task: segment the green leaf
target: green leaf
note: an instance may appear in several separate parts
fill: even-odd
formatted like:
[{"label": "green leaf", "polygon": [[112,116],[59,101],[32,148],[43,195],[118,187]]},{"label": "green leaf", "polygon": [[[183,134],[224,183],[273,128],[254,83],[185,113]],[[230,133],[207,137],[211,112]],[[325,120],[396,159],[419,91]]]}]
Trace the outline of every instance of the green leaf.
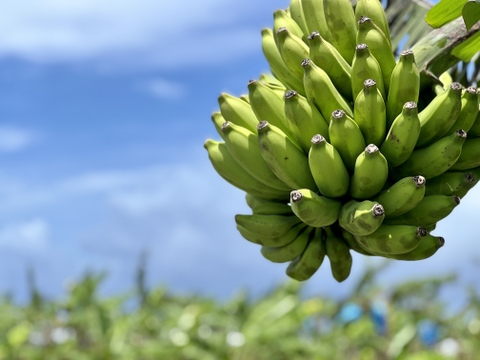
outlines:
[{"label": "green leaf", "polygon": [[479,52],[480,46],[480,32],[477,32],[467,40],[454,48],[451,54],[465,62],[469,62],[475,54]]},{"label": "green leaf", "polygon": [[474,24],[480,20],[480,0],[471,0],[467,2],[463,8],[462,13],[467,30],[471,30],[470,29]]},{"label": "green leaf", "polygon": [[462,15],[462,10],[467,0],[442,0],[431,8],[428,12],[425,18],[428,24],[434,28],[438,28],[445,24],[450,22],[458,17]]}]

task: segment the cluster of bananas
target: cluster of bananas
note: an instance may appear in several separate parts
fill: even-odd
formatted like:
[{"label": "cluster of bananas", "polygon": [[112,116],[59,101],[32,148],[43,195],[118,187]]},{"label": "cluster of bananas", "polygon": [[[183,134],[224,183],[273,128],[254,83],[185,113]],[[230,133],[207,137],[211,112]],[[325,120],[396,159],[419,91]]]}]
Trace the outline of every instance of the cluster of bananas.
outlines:
[{"label": "cluster of bananas", "polygon": [[288,263],[286,274],[300,282],[310,278],[328,256],[333,277],[340,282],[349,276],[352,264],[351,250],[364,254],[403,260],[420,260],[432,256],[444,243],[444,238],[429,234],[440,220],[448,216],[480,178],[480,122],[478,93],[475,87],[464,88],[443,74],[443,86],[429,86],[421,91],[419,71],[412,50],[403,51],[396,59],[392,49],[389,28],[380,0],[359,0],[353,8],[349,0],[292,0],[288,9],[275,11],[273,29],[267,28],[262,30],[262,48],[273,75],[264,74],[248,83],[248,95],[237,97],[224,93],[218,98],[220,111],[213,113],[212,120],[223,141],[207,140],[204,145],[214,168],[225,180],[247,193],[246,200],[253,213],[236,215],[237,228],[245,239],[261,246],[261,254],[271,262]]}]

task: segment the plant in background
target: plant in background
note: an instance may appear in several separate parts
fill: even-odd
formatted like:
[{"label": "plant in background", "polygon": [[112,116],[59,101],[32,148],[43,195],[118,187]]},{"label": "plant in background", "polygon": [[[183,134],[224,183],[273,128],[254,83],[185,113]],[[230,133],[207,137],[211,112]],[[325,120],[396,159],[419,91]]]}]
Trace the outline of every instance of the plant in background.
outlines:
[{"label": "plant in background", "polygon": [[[388,1],[386,12],[379,0],[358,0],[353,7],[350,0],[292,0],[288,8],[274,12],[273,28],[262,29],[262,49],[272,71],[248,82],[248,94],[238,97],[223,93],[218,100],[220,110],[211,116],[222,141],[207,140],[204,145],[214,168],[226,181],[246,192],[246,200],[253,213],[236,215],[237,229],[246,240],[261,246],[261,254],[272,262],[289,263],[286,270],[288,276],[299,281],[309,280],[328,256],[333,277],[340,282],[349,277],[352,263],[351,250],[366,255],[402,260],[421,260],[431,256],[444,245],[445,238],[431,234],[438,222],[448,216],[480,178],[480,121],[478,92],[475,86],[479,63],[471,60],[479,51],[480,5],[478,1],[442,1],[434,7],[424,1]],[[432,30],[428,24],[439,28]]]}]

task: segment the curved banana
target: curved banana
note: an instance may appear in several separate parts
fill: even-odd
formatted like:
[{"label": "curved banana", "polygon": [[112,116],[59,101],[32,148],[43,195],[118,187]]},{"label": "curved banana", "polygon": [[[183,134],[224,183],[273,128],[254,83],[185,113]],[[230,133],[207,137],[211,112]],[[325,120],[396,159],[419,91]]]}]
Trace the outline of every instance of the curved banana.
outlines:
[{"label": "curved banana", "polygon": [[469,171],[449,171],[429,180],[425,193],[427,195],[455,195],[461,198],[463,198],[466,194],[479,180],[479,170],[475,172]]},{"label": "curved banana", "polygon": [[458,129],[462,129],[468,133],[475,121],[479,113],[479,100],[478,91],[476,87],[471,86],[464,90],[461,100],[461,109],[456,121],[448,131],[447,133],[450,133]]},{"label": "curved banana", "polygon": [[[250,215],[244,214],[238,214],[234,216],[237,226],[252,234],[269,239],[277,238],[283,236],[302,221],[294,215],[273,215],[251,214]],[[278,245],[281,246],[289,242]],[[267,245],[271,247],[275,245]]]},{"label": "curved banana", "polygon": [[298,233],[298,235],[289,243],[285,245],[277,247],[271,246],[265,246],[265,245],[261,247],[261,253],[264,257],[272,262],[277,263],[283,263],[295,260],[298,257],[302,254],[315,231],[315,229],[307,226],[303,226]]},{"label": "curved banana", "polygon": [[315,31],[319,32],[327,41],[332,42],[332,35],[330,30],[326,21],[323,0],[302,0],[303,11],[309,34]]},{"label": "curved banana", "polygon": [[373,20],[374,23],[381,29],[387,40],[391,43],[391,38],[389,26],[382,4],[379,0],[357,0],[355,8],[355,17],[358,22],[363,15]]},{"label": "curved banana", "polygon": [[311,147],[308,156],[309,167],[314,180],[321,194],[330,197],[340,197],[346,195],[348,192],[350,178],[347,170],[340,155],[334,146],[328,143],[326,139],[321,134],[317,134],[311,138]]},{"label": "curved banana", "polygon": [[422,239],[428,235],[426,228],[408,225],[390,225],[382,224],[374,233],[364,236],[355,236],[355,238],[361,247],[373,255],[388,256],[407,253],[410,252],[420,245]]},{"label": "curved banana", "polygon": [[318,133],[324,134],[328,138],[328,123],[314,105],[304,97],[293,90],[285,91],[285,113],[291,131],[294,135],[298,143],[307,154],[311,145],[311,137]]},{"label": "curved banana", "polygon": [[364,151],[366,145],[361,131],[355,121],[342,110],[339,109],[332,112],[330,117],[329,132],[330,142],[337,150],[339,152],[344,164],[348,169],[353,171],[357,157]]},{"label": "curved banana", "polygon": [[450,169],[451,170],[459,171],[464,170],[468,170],[476,168],[480,166],[480,138],[473,138],[471,139],[467,139],[463,145],[460,156],[454,164]]},{"label": "curved banana", "polygon": [[392,167],[398,166],[405,162],[410,156],[414,150],[420,133],[420,121],[418,115],[418,110],[416,102],[408,102],[404,104],[402,111],[395,119],[390,127],[384,142],[381,144],[380,149],[388,161],[389,165]]},{"label": "curved banana", "polygon": [[342,96],[350,100],[352,95],[351,84],[351,67],[334,46],[327,41],[317,32],[312,32],[308,37],[310,51],[309,49],[310,58],[314,63],[326,72]]},{"label": "curved banana", "polygon": [[341,229],[342,236],[345,241],[350,248],[351,249],[360,254],[368,256],[374,256],[374,255],[367,251],[362,247],[359,244],[352,233],[344,229]]},{"label": "curved banana", "polygon": [[256,127],[259,122],[254,112],[249,104],[243,100],[239,98],[226,93],[222,93],[218,99],[221,114],[225,120],[236,125],[241,126],[251,131],[251,132],[256,133]]},{"label": "curved banana", "polygon": [[470,128],[468,133],[470,137],[480,137],[480,112],[479,112],[471,128]]},{"label": "curved banana", "polygon": [[292,189],[305,188],[315,189],[316,185],[309,169],[308,158],[301,148],[296,145],[282,130],[266,121],[261,121],[257,127],[258,133],[258,146],[257,146],[265,163],[278,178]]},{"label": "curved banana", "polygon": [[386,183],[388,176],[388,162],[375,144],[369,144],[361,154],[357,157],[353,173],[350,184],[350,195],[356,199],[368,199],[380,192]]},{"label": "curved banana", "polygon": [[301,28],[293,18],[283,9],[278,10],[274,11],[273,16],[274,17],[273,28],[274,37],[278,47],[279,44],[277,34],[281,28],[286,28],[290,33],[294,34],[298,38],[306,40],[306,36]]},{"label": "curved banana", "polygon": [[359,43],[356,47],[351,69],[351,78],[352,98],[355,99],[362,90],[364,86],[364,81],[368,79],[372,79],[376,81],[378,90],[379,90],[383,98],[386,99],[386,91],[381,67],[378,61],[372,54],[368,45],[364,43]]},{"label": "curved banana", "polygon": [[428,258],[435,254],[437,250],[444,246],[445,242],[444,238],[437,236],[433,236],[429,234],[422,239],[417,247],[413,250],[409,252],[402,254],[390,255],[386,255],[386,257],[398,260],[410,261],[414,261],[423,260]]},{"label": "curved banana", "polygon": [[385,91],[388,91],[390,83],[390,78],[393,70],[396,64],[395,58],[392,49],[390,40],[385,35],[381,29],[373,22],[373,20],[366,16],[362,16],[358,21],[358,30],[355,43],[360,44],[362,43],[367,44],[372,54],[379,63],[383,77],[384,87],[385,85]]},{"label": "curved banana", "polygon": [[458,196],[440,195],[428,195],[423,198],[415,208],[404,214],[393,218],[386,219],[385,222],[390,225],[413,225],[427,227],[434,225],[452,212],[456,206],[460,204],[460,199]]},{"label": "curved banana", "polygon": [[381,204],[368,200],[360,201],[350,200],[342,206],[339,215],[339,224],[342,228],[355,235],[361,235],[361,236],[370,234],[376,231],[381,225],[385,217],[385,212],[383,207]]},{"label": "curved banana", "polygon": [[367,144],[374,144],[379,147],[385,139],[386,131],[386,108],[384,99],[377,88],[375,80],[371,79],[364,80],[364,86],[362,90],[355,99],[354,106],[354,120],[360,129]]},{"label": "curved banana", "polygon": [[431,144],[445,135],[456,121],[461,111],[461,99],[462,87],[459,83],[455,82],[450,85],[446,91],[441,94],[436,96],[419,114],[419,118],[421,128],[416,147],[423,147]]},{"label": "curved banana", "polygon": [[394,170],[399,176],[404,177],[417,174],[421,174],[427,179],[433,178],[443,173],[449,169],[456,170],[464,170],[452,167],[459,158],[462,151],[462,147],[466,141],[467,133],[461,129],[449,135],[440,139],[426,147],[414,150],[409,158]]},{"label": "curved banana", "polygon": [[290,202],[293,213],[303,222],[308,225],[314,227],[322,227],[331,225],[337,221],[341,206],[341,202],[337,200],[329,198],[325,196],[318,195],[309,189],[299,189],[291,192],[290,195]]},{"label": "curved banana", "polygon": [[301,64],[304,59],[309,57],[309,48],[303,41],[303,40],[288,29],[283,27],[277,31],[276,35],[277,41],[277,45],[281,55],[288,69],[294,74],[296,78],[303,79],[304,72]]},{"label": "curved banana", "polygon": [[418,103],[420,90],[420,74],[415,62],[414,54],[412,50],[405,50],[400,53],[398,61],[391,74],[390,81],[386,103],[387,123],[388,128],[392,124],[396,117],[401,113],[405,103],[412,102]]},{"label": "curved banana", "polygon": [[325,119],[329,119],[333,111],[337,109],[341,109],[350,116],[353,116],[353,112],[349,104],[338,91],[326,72],[309,59],[305,59],[302,63],[305,72],[304,75],[304,85],[307,98],[315,105]]},{"label": "curved banana", "polygon": [[302,30],[304,34],[304,35],[308,35],[310,33],[308,30],[303,10],[302,0],[291,0],[290,4],[289,5],[290,14],[291,18],[295,21]]},{"label": "curved banana", "polygon": [[290,243],[296,238],[301,230],[307,226],[301,222],[291,226],[286,232],[278,236],[274,236],[266,235],[252,231],[247,227],[237,224],[236,228],[244,239],[252,243],[263,246],[274,247],[280,247]]},{"label": "curved banana", "polygon": [[331,270],[333,276],[337,282],[342,282],[348,278],[350,274],[353,261],[352,256],[350,252],[350,248],[343,238],[344,237],[337,236],[330,227],[325,227],[325,245],[326,255],[329,259]]},{"label": "curved banana", "polygon": [[222,126],[224,122],[225,124],[225,120],[220,112],[216,111],[217,112],[213,112],[211,116],[211,119],[217,132],[223,140],[225,140],[223,131],[222,130]]},{"label": "curved banana", "polygon": [[314,238],[311,238],[302,254],[290,263],[286,270],[286,275],[298,281],[304,281],[308,279],[319,269],[323,262],[326,254],[325,244],[323,238],[323,230],[320,228],[315,230]]},{"label": "curved banana", "polygon": [[257,196],[250,193],[246,193],[246,202],[254,214],[267,215],[293,215],[291,208],[286,201],[274,201],[262,198]]},{"label": "curved banana", "polygon": [[401,179],[375,197],[375,200],[382,204],[385,211],[385,218],[392,218],[403,214],[413,209],[421,202],[425,195],[426,189],[426,180],[423,176],[417,175],[419,176],[407,177]]}]

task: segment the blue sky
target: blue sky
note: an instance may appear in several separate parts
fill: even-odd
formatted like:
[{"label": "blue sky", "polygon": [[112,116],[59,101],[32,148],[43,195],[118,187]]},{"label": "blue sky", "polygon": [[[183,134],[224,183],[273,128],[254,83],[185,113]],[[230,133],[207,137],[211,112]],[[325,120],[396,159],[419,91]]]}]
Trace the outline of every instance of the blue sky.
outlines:
[{"label": "blue sky", "polygon": [[[245,286],[258,294],[285,280],[284,265],[273,264],[262,258],[258,247],[242,239],[235,229],[234,214],[248,212],[243,193],[223,181],[210,166],[203,144],[208,137],[218,139],[209,115],[218,108],[217,96],[224,91],[237,95],[245,94],[248,80],[256,78],[268,68],[261,51],[260,29],[272,25],[273,11],[288,5],[288,1],[262,2],[250,0],[228,3],[223,0],[160,2],[152,0],[122,1],[42,1],[24,0],[3,4],[0,13],[0,215],[0,292],[11,291],[19,300],[26,297],[25,273],[28,266],[35,269],[39,288],[47,295],[57,297],[63,294],[68,283],[80,277],[87,269],[107,270],[110,275],[103,288],[104,293],[115,293],[131,288],[140,252],[148,253],[148,282],[152,285],[168,285],[173,291],[194,292],[225,299]],[[435,233],[446,238],[446,246],[431,259],[415,263],[397,262],[388,267],[380,277],[386,283],[459,271],[463,283],[480,287],[476,281],[479,263],[477,225],[480,189],[474,189],[450,217],[439,224]],[[349,291],[363,268],[375,260],[355,255],[352,277],[338,285],[330,274],[327,261],[306,286],[311,291],[339,296]]]}]

